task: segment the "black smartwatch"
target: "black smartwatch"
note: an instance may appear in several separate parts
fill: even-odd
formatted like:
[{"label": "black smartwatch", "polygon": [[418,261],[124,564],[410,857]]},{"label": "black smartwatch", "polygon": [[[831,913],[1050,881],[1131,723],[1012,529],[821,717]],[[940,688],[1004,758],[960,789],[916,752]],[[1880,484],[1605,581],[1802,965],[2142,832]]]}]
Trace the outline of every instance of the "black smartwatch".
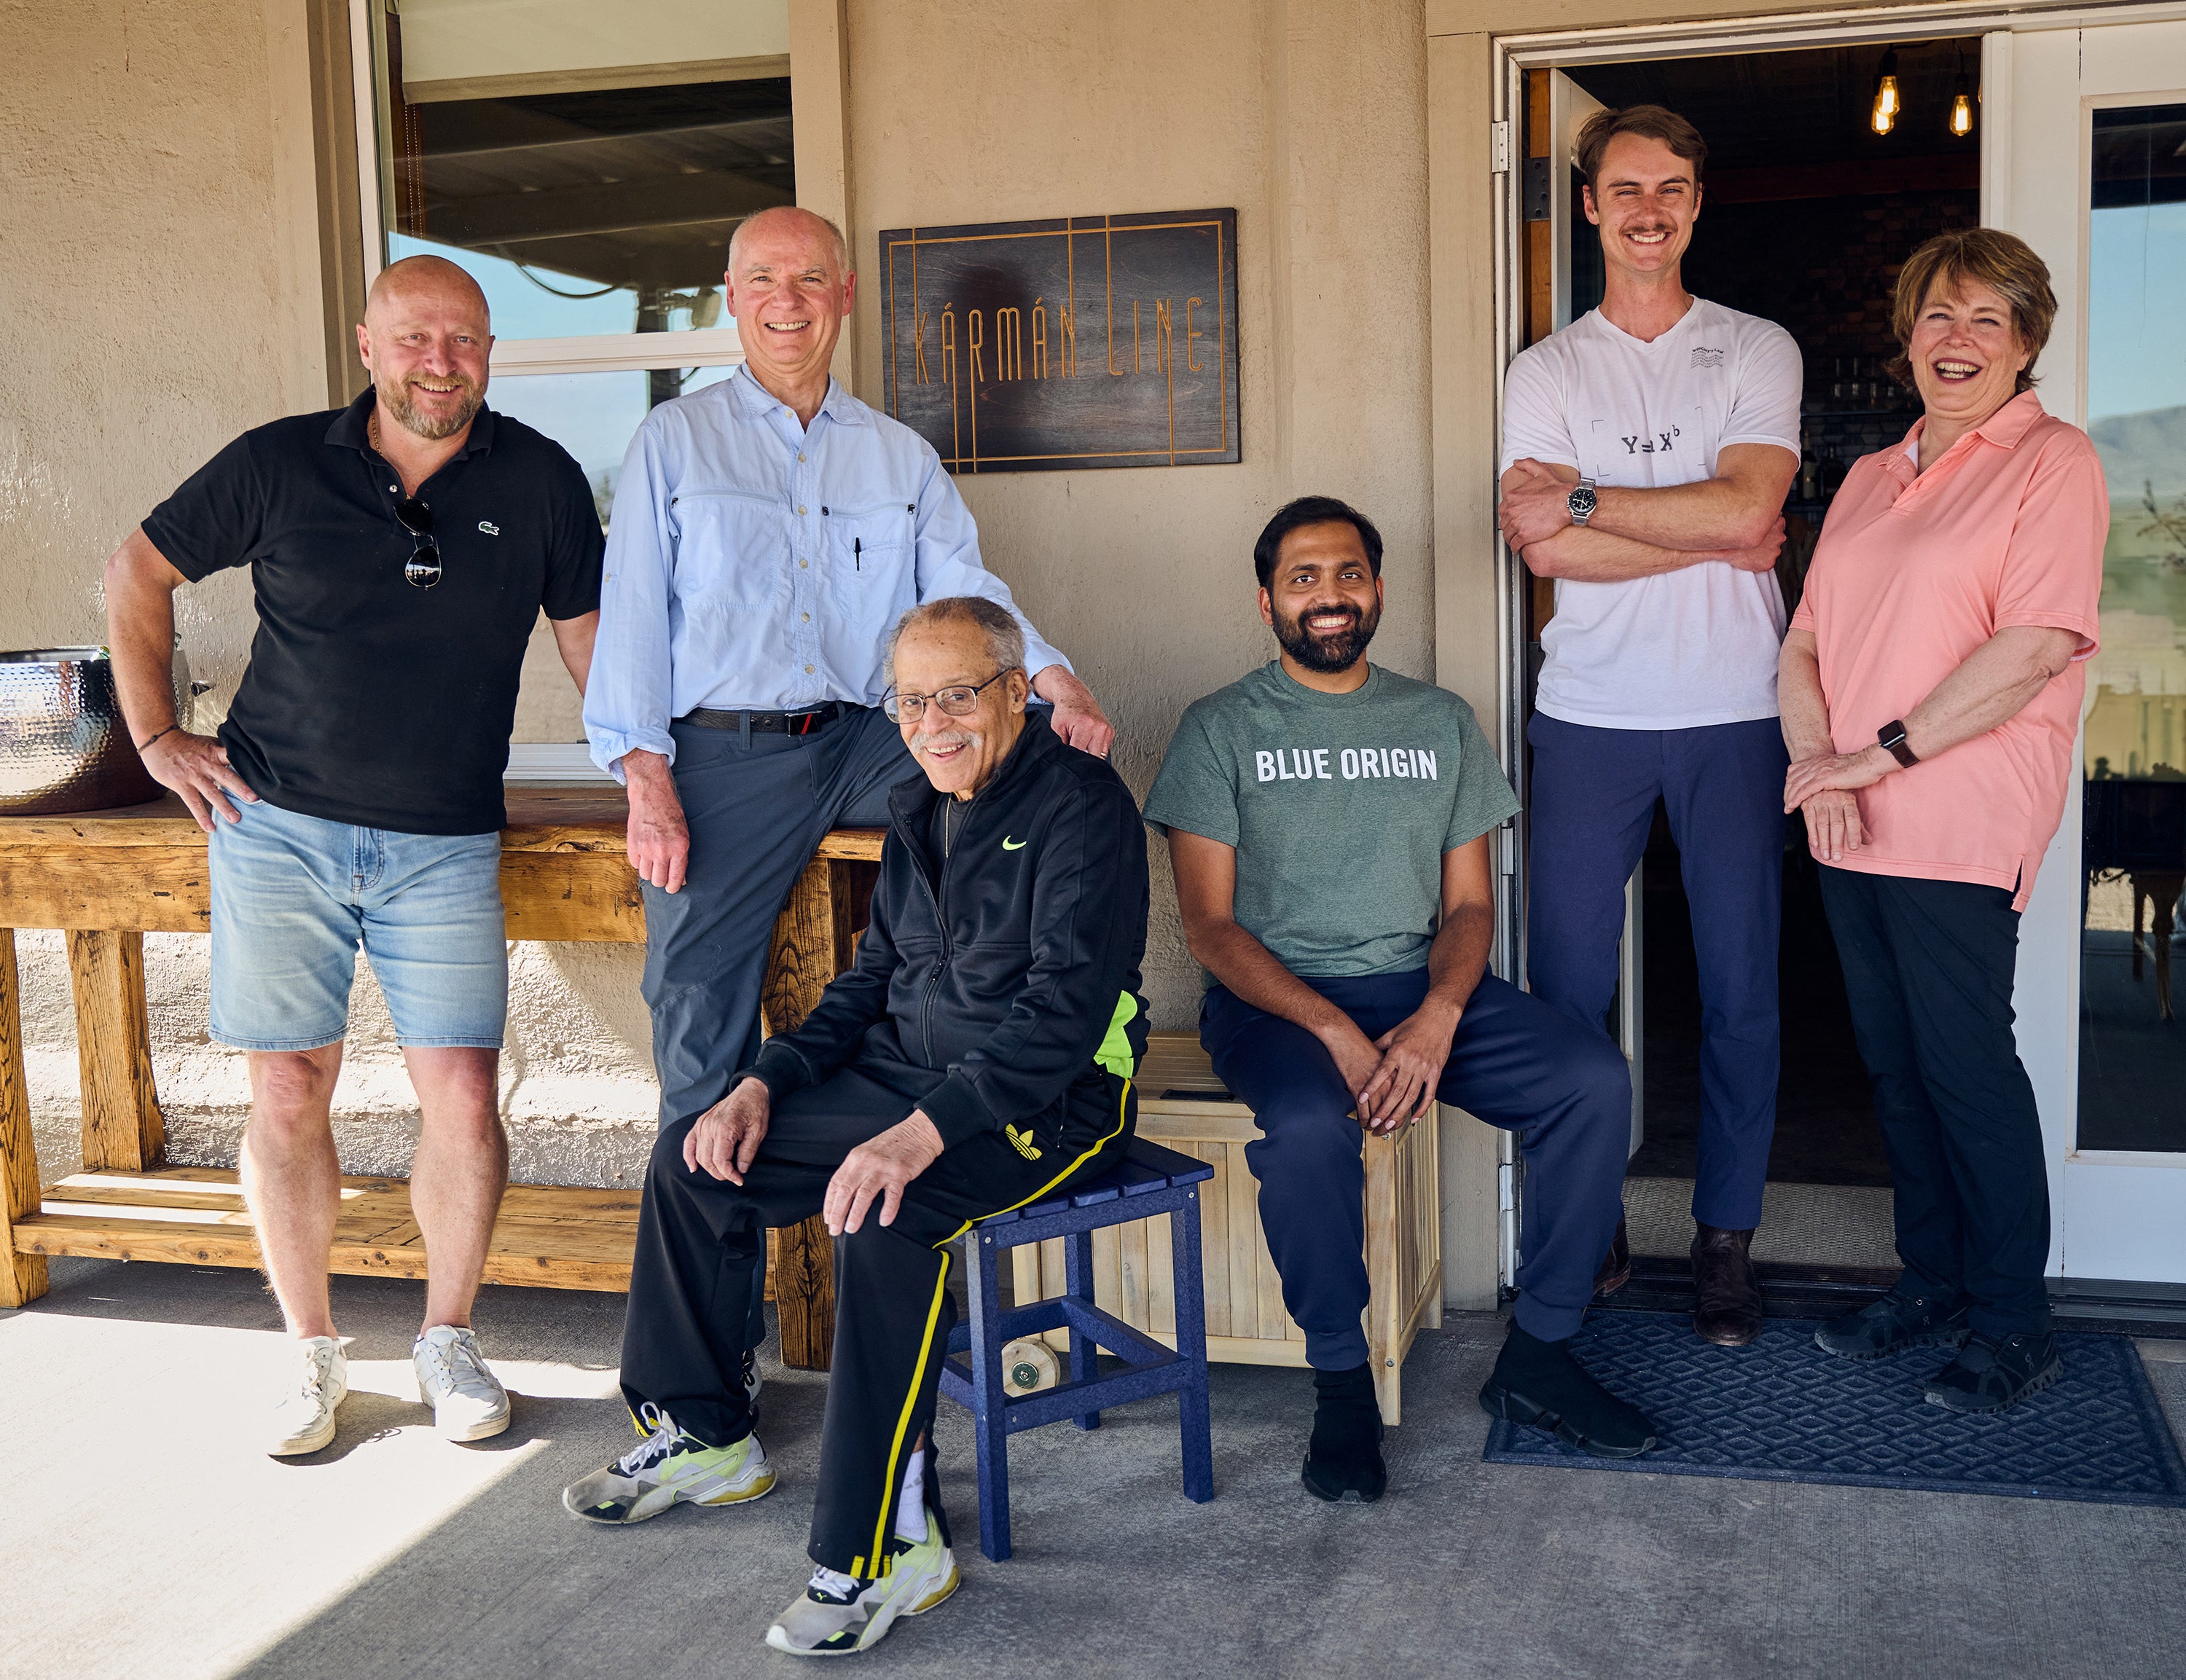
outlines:
[{"label": "black smartwatch", "polygon": [[1908,746],[1906,728],[1902,720],[1893,720],[1879,729],[1877,737],[1879,743],[1893,756],[1902,767],[1910,768],[1920,762]]},{"label": "black smartwatch", "polygon": [[1584,527],[1599,503],[1594,479],[1582,478],[1568,493],[1567,500],[1567,511],[1572,525]]}]

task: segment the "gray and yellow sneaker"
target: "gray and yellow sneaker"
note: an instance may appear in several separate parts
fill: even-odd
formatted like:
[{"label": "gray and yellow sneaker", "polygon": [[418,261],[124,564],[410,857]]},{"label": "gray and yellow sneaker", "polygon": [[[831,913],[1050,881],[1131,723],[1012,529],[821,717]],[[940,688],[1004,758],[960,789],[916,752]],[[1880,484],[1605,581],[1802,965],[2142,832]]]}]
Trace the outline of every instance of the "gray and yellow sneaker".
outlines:
[{"label": "gray and yellow sneaker", "polygon": [[961,1585],[961,1576],[937,1515],[928,1509],[927,1539],[915,1543],[899,1537],[894,1543],[888,1573],[876,1581],[864,1581],[823,1568],[816,1569],[804,1592],[787,1607],[766,1632],[766,1644],[773,1649],[800,1656],[834,1656],[866,1650],[885,1637],[898,1616],[922,1615],[947,1599]]},{"label": "gray and yellow sneaker", "polygon": [[774,1488],[776,1479],[754,1431],[727,1447],[715,1448],[679,1429],[669,1414],[647,1404],[642,1423],[652,1425],[643,1442],[617,1460],[565,1487],[562,1503],[573,1515],[602,1524],[621,1525],[645,1520],[681,1502],[723,1506],[760,1498]]}]

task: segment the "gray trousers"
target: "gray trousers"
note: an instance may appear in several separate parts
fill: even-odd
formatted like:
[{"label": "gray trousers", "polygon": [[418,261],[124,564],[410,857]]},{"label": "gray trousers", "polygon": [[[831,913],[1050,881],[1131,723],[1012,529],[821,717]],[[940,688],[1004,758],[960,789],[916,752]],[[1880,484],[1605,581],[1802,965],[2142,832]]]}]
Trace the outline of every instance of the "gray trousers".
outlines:
[{"label": "gray trousers", "polygon": [[691,833],[686,884],[676,894],[643,886],[648,940],[641,992],[650,1011],[663,1128],[703,1113],[726,1095],[730,1076],[756,1056],[759,1039],[760,994],[773,925],[798,877],[833,826],[886,826],[888,792],[898,783],[919,773],[894,725],[876,708],[853,712],[808,735],[741,734],[677,722],[670,725],[676,752],[672,774]]}]

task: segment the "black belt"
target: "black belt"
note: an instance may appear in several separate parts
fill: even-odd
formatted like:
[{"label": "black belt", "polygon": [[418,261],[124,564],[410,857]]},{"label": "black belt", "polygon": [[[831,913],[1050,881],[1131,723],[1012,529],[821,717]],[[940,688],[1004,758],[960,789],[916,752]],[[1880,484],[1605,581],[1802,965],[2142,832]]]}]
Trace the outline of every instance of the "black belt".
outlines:
[{"label": "black belt", "polygon": [[821,706],[798,712],[723,710],[701,708],[693,709],[678,721],[715,730],[795,735],[809,734],[858,709],[840,702],[829,702]]}]

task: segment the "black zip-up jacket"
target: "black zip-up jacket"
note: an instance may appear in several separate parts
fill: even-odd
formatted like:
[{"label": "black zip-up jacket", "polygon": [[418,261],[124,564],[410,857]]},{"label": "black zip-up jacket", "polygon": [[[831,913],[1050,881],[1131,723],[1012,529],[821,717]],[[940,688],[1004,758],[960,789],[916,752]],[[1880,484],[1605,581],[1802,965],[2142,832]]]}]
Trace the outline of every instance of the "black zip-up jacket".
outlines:
[{"label": "black zip-up jacket", "polygon": [[938,793],[922,777],[895,789],[879,877],[853,966],[833,981],[800,1028],[768,1039],[750,1070],[776,1098],[827,1077],[855,1058],[873,1058],[946,1075],[919,1103],[948,1145],[1012,1125],[1059,1145],[1064,1097],[1073,1083],[1109,1072],[1131,1078],[1146,1048],[1146,1003],[1139,990],[1149,898],[1144,826],[1129,789],[1107,763],[1065,745],[1038,710],[1028,712],[1023,735],[988,785],[960,809],[961,825],[945,859],[933,855],[927,838]]}]

